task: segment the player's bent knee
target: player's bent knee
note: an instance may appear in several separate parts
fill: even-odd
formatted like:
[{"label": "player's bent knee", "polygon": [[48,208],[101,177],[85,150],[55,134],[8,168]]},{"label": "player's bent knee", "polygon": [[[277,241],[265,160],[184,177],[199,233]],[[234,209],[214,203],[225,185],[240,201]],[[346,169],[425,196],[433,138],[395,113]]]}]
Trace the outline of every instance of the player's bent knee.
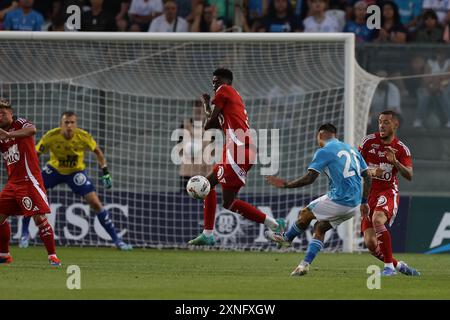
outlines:
[{"label": "player's bent knee", "polygon": [[298,226],[303,229],[307,229],[311,221],[314,217],[311,211],[307,208],[303,208],[300,212],[297,219],[297,226]]},{"label": "player's bent knee", "polygon": [[369,238],[371,239],[365,239],[365,244],[369,251],[374,252],[376,250],[377,246],[377,241],[375,237],[375,239]]}]

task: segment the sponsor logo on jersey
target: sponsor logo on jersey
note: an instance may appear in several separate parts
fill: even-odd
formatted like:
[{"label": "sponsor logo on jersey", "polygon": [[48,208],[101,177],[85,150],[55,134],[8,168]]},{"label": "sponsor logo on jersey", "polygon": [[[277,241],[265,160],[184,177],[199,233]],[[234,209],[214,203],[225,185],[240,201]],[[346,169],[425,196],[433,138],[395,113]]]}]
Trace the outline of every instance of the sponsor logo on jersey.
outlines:
[{"label": "sponsor logo on jersey", "polygon": [[382,151],[378,151],[378,157],[380,157],[381,158],[386,156],[386,152]]},{"label": "sponsor logo on jersey", "polygon": [[7,151],[2,153],[2,156],[5,161],[6,161],[7,165],[10,165],[15,163],[19,161],[20,159],[20,153],[18,149],[18,145],[17,144],[13,144],[15,145],[10,146],[8,150]]},{"label": "sponsor logo on jersey", "polygon": [[77,173],[73,178],[74,183],[79,186],[80,186],[86,183],[87,179],[86,175],[80,172],[81,173]]},{"label": "sponsor logo on jersey", "polygon": [[374,148],[378,148],[381,146],[378,144],[371,144],[371,147]]},{"label": "sponsor logo on jersey", "polygon": [[27,210],[31,210],[33,206],[32,200],[28,197],[23,197],[22,199],[22,203],[25,209]]}]

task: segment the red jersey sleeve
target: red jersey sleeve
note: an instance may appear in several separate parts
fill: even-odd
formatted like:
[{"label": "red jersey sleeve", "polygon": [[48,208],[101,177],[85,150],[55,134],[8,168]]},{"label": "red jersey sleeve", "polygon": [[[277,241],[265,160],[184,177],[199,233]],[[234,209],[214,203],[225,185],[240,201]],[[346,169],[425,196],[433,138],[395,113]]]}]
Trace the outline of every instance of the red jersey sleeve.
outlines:
[{"label": "red jersey sleeve", "polygon": [[35,127],[34,124],[33,124],[27,120],[23,118],[18,118],[14,123],[15,129],[18,130],[26,128]]},{"label": "red jersey sleeve", "polygon": [[366,136],[361,143],[358,148],[358,150],[361,154],[364,159],[366,159],[367,155],[367,153],[369,142],[370,140],[374,139],[375,135],[373,134],[369,134],[371,135]]},{"label": "red jersey sleeve", "polygon": [[215,94],[215,96],[213,100],[212,99],[212,104],[222,110],[226,103],[228,98],[227,88],[223,85],[219,87]]},{"label": "red jersey sleeve", "polygon": [[413,166],[411,153],[408,147],[401,142],[399,142],[399,154],[397,157],[398,161],[402,164],[407,167],[411,167]]}]

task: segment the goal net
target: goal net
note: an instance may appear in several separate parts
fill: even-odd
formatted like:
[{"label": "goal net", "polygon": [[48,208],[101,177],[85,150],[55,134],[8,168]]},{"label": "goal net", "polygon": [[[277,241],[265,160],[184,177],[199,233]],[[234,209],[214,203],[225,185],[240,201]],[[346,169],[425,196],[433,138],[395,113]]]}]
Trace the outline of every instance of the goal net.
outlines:
[{"label": "goal net", "polygon": [[[362,70],[355,61],[353,36],[349,34],[295,34],[289,35],[253,34],[177,34],[25,33],[3,32],[0,54],[0,95],[11,100],[16,114],[35,123],[38,129],[37,140],[47,131],[58,126],[62,111],[73,110],[78,114],[78,126],[91,133],[105,153],[113,182],[113,189],[102,189],[99,168],[94,154],[86,155],[87,171],[96,184],[98,194],[124,238],[135,246],[152,247],[182,247],[202,230],[203,216],[202,203],[188,197],[183,187],[183,176],[208,173],[209,164],[179,164],[176,159],[192,160],[202,154],[202,147],[211,146],[207,137],[203,140],[196,121],[200,115],[195,111],[199,96],[204,92],[212,93],[212,72],[218,67],[229,67],[234,73],[234,86],[244,99],[250,122],[258,139],[259,154],[257,163],[249,173],[246,186],[238,196],[276,218],[286,218],[289,225],[294,222],[301,207],[327,191],[327,178],[322,176],[312,186],[287,191],[273,188],[265,182],[264,174],[273,174],[290,179],[303,175],[317,147],[315,137],[318,126],[326,122],[335,123],[339,138],[355,145],[361,141],[365,133],[371,98],[380,79]],[[111,245],[108,236],[86,204],[64,184],[48,191],[52,212],[49,219],[54,226],[58,244],[65,245]],[[263,227],[222,208],[219,193],[215,231],[218,247],[225,248],[265,249],[274,247],[263,237]],[[353,250],[361,245],[358,229],[347,224],[326,233],[325,250]],[[310,230],[294,241],[294,249],[305,249],[311,236]],[[21,219],[11,217],[14,241],[19,239]],[[31,242],[39,243],[36,226],[30,223]],[[197,132],[191,141],[180,127]],[[215,132],[215,142],[218,146],[222,138]],[[1,181],[4,186],[6,172],[1,170]],[[46,155],[41,157],[42,165],[49,159]]]}]

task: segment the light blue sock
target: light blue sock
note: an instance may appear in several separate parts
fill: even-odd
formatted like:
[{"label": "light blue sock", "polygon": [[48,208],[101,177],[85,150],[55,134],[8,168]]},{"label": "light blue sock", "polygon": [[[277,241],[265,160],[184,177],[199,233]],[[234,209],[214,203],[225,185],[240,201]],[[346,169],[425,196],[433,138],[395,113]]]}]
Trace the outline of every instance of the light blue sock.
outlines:
[{"label": "light blue sock", "polygon": [[292,242],[294,238],[302,234],[303,230],[301,230],[295,223],[293,224],[292,224],[288,231],[285,233],[285,237],[291,242]]},{"label": "light blue sock", "polygon": [[304,261],[310,264],[311,264],[314,259],[323,247],[324,245],[322,241],[315,239],[314,239],[309,243],[308,247]]},{"label": "light blue sock", "polygon": [[113,242],[116,243],[119,238],[115,229],[114,225],[111,220],[108,213],[104,208],[100,213],[97,214],[100,223],[107,232],[111,237]]}]

